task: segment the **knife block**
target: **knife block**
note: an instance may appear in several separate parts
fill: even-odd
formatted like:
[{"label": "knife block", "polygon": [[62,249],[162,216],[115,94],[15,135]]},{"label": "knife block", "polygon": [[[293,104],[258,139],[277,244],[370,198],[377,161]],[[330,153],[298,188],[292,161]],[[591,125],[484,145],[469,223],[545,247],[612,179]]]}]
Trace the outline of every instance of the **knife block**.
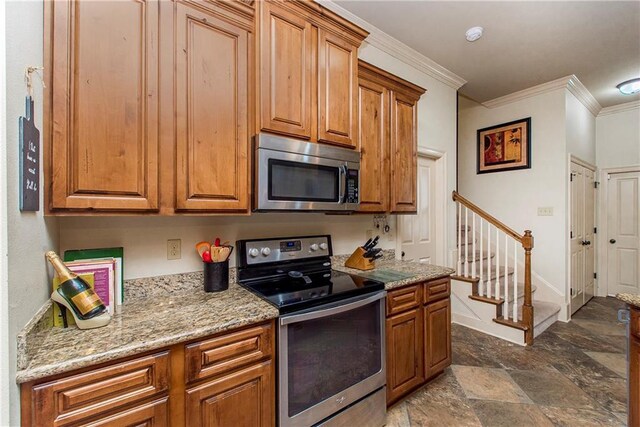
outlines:
[{"label": "knife block", "polygon": [[348,259],[345,263],[345,267],[366,271],[366,270],[370,270],[375,268],[375,262],[369,259],[364,257],[364,255],[366,252],[362,247],[358,247]]}]

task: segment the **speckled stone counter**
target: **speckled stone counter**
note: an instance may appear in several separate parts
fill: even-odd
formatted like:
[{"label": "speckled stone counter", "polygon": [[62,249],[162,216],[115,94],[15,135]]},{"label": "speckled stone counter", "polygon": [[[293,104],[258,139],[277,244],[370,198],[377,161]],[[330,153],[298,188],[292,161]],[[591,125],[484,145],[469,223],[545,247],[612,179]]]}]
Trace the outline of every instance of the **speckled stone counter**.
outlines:
[{"label": "speckled stone counter", "polygon": [[[389,290],[405,286],[412,284],[448,276],[456,271],[450,268],[427,264],[422,264],[414,262],[395,260],[395,251],[391,250],[384,250],[382,258],[375,261],[376,268],[368,271],[362,271],[345,267],[344,264],[350,255],[341,255],[332,257],[332,268],[336,270],[352,274],[356,274],[381,280],[385,282],[385,289]],[[393,277],[393,273],[397,273],[401,278],[388,281],[383,279],[386,272],[390,273],[389,276]]]},{"label": "speckled stone counter", "polygon": [[44,306],[18,337],[18,370],[16,381],[21,383],[64,372],[121,358],[191,340],[278,317],[278,309],[233,282],[227,291],[216,293],[205,293],[202,288],[202,273],[185,274],[127,281],[125,288],[126,301],[108,326],[93,330],[81,330],[74,326],[67,328],[52,328],[50,304]]},{"label": "speckled stone counter", "polygon": [[624,293],[620,293],[616,295],[616,298],[626,303],[634,306],[638,308],[640,308],[640,295],[634,294]]}]

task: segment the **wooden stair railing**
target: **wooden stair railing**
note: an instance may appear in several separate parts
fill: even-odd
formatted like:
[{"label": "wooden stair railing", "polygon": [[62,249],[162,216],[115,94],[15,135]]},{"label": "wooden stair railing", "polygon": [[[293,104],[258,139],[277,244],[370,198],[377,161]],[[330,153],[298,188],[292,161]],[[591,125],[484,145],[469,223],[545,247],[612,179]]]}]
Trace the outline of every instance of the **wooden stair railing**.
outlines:
[{"label": "wooden stair railing", "polygon": [[[473,283],[473,299],[497,305],[495,322],[523,330],[526,344],[533,345],[534,329],[534,311],[532,303],[531,264],[531,252],[533,248],[533,237],[531,231],[527,230],[521,235],[454,191],[451,198],[457,203],[458,223],[457,235],[458,247],[456,278]],[[523,301],[520,320],[518,305],[518,245],[524,250],[524,286]],[[513,245],[513,285],[512,292],[513,304],[509,300],[509,277],[511,273],[509,266],[509,245]],[[495,266],[492,265],[492,237],[495,250]],[[484,251],[484,241],[486,231],[486,253]],[[476,250],[476,240],[479,241],[479,251]],[[504,246],[504,254],[500,250],[501,242]],[[469,222],[469,212],[471,212],[471,222]],[[469,240],[469,231],[473,237]],[[486,257],[486,272],[484,266]],[[471,255],[469,251],[471,245]],[[501,261],[503,266],[501,271]]]}]

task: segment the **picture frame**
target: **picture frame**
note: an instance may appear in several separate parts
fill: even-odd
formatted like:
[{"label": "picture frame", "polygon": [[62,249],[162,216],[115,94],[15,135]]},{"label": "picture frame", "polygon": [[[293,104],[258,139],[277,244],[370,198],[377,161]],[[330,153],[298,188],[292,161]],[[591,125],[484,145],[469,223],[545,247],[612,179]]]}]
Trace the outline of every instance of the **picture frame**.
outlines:
[{"label": "picture frame", "polygon": [[513,121],[477,130],[477,174],[489,173],[507,171],[531,168],[531,117]]}]

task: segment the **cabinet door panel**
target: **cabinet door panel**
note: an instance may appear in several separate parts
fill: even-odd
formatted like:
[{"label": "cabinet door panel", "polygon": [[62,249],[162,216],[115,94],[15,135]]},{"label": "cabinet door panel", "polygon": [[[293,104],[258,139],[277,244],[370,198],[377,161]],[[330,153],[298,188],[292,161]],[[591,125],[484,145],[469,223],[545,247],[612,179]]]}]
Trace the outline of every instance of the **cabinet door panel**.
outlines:
[{"label": "cabinet door panel", "polygon": [[261,129],[277,132],[309,139],[311,136],[313,59],[315,55],[312,39],[312,25],[303,18],[270,2],[259,2],[260,18],[260,93]]},{"label": "cabinet door panel", "polygon": [[319,112],[318,129],[318,140],[342,145],[352,148],[357,148],[356,114],[357,96],[357,48],[329,32],[318,29],[318,104]]},{"label": "cabinet door panel", "polygon": [[387,380],[387,404],[391,403],[421,384],[425,380],[424,371],[423,319],[422,307],[388,318],[386,324]]},{"label": "cabinet door panel", "polygon": [[54,208],[121,210],[149,210],[158,207],[158,1],[147,0],[110,2],[70,1],[55,2],[53,6],[52,71],[51,141],[50,152],[51,193],[50,206]]},{"label": "cabinet door panel", "polygon": [[177,209],[243,211],[249,208],[248,167],[248,58],[249,54],[248,33],[244,30],[204,12],[177,4],[176,63],[177,172],[176,183]]},{"label": "cabinet door panel", "polygon": [[358,139],[361,151],[360,178],[360,205],[359,210],[365,212],[385,212],[389,210],[389,109],[389,91],[381,85],[366,80],[360,79],[358,91]]},{"label": "cabinet door panel", "polygon": [[391,211],[401,213],[417,213],[417,137],[416,133],[417,123],[417,107],[414,101],[396,92],[392,92],[391,99]]},{"label": "cabinet door panel", "polygon": [[203,384],[186,391],[185,400],[185,406],[188,426],[239,426],[269,426],[274,424],[275,390],[273,379],[273,366],[271,361],[267,361]]},{"label": "cabinet door panel", "polygon": [[425,345],[425,361],[426,377],[428,378],[440,372],[451,364],[451,312],[450,299],[443,300],[427,305],[424,310],[425,322],[425,335],[424,339]]}]

